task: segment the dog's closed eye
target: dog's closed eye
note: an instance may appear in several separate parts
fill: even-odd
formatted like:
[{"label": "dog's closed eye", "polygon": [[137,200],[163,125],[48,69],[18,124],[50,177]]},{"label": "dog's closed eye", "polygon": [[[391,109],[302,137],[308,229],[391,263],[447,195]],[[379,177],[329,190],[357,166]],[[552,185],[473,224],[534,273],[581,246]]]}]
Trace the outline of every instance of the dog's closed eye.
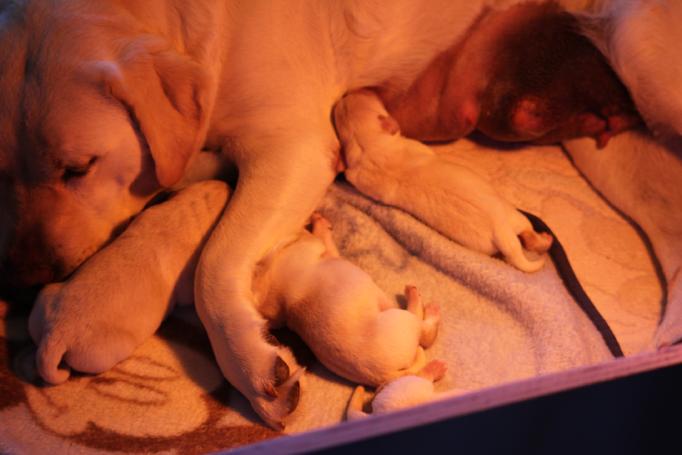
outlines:
[{"label": "dog's closed eye", "polygon": [[62,175],[62,180],[66,182],[67,181],[82,177],[88,174],[91,170],[99,157],[93,156],[85,163],[74,165],[69,165],[65,166],[64,171]]}]

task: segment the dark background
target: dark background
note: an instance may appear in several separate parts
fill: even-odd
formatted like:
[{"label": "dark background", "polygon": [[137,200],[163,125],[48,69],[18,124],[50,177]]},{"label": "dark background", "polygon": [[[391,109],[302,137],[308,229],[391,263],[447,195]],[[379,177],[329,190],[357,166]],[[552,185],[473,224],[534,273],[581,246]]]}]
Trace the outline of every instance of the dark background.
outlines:
[{"label": "dark background", "polygon": [[442,453],[465,454],[573,454],[593,453],[614,454],[682,454],[682,364],[649,372],[501,407],[327,450],[322,453],[372,453],[376,454],[391,453],[436,454]]}]

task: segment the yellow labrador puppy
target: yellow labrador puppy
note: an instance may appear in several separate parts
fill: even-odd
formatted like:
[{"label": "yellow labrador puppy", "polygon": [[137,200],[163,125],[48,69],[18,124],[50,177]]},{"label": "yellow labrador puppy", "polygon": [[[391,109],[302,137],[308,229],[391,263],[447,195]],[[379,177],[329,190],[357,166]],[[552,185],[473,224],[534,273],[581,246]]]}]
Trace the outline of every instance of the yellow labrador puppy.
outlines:
[{"label": "yellow labrador puppy", "polygon": [[398,125],[373,92],[364,90],[347,95],[337,105],[334,111],[335,123],[343,149],[346,177],[357,189],[374,198],[399,207],[415,215],[448,237],[474,250],[490,255],[501,252],[507,262],[526,273],[537,271],[543,266],[545,258],[542,254],[548,251],[552,243],[551,234],[534,232],[529,220],[497,193],[488,181],[474,171],[439,154],[420,142],[402,137]]},{"label": "yellow labrador puppy", "polygon": [[355,382],[376,386],[396,377],[419,370],[424,364],[423,349],[431,346],[435,340],[440,316],[440,309],[436,304],[424,305],[415,286],[405,286],[407,306],[403,310],[377,286],[369,275],[347,260],[341,258],[332,238],[330,223],[317,213],[312,216],[312,234],[305,231],[296,240],[276,251],[259,265],[263,270],[255,284],[256,300],[261,313],[276,325],[286,325],[301,336],[322,363],[334,372]]},{"label": "yellow labrador puppy", "polygon": [[[254,267],[278,242],[296,232],[312,212],[337,172],[339,143],[330,119],[333,105],[347,92],[370,85],[396,97],[405,91],[434,57],[459,43],[473,24],[491,9],[504,9],[523,0],[468,0],[311,2],[304,0],[195,0],[104,0],[0,1],[0,164],[0,255],[6,256],[2,276],[15,283],[36,284],[63,278],[119,232],[159,189],[172,186],[183,176],[188,161],[202,147],[219,150],[240,169],[236,191],[201,253],[195,283],[196,307],[209,335],[219,365],[227,378],[238,367],[249,380],[236,385],[245,395],[266,397],[278,379],[274,374],[279,352],[261,336],[266,323],[254,306],[252,279]],[[631,0],[562,0],[558,2],[578,15],[624,79],[646,120],[656,128],[677,134],[682,132],[679,43],[680,2],[643,2]],[[256,341],[227,343],[228,334],[241,331],[256,333]],[[657,179],[652,167],[640,170]],[[257,351],[253,357],[240,354]]]}]

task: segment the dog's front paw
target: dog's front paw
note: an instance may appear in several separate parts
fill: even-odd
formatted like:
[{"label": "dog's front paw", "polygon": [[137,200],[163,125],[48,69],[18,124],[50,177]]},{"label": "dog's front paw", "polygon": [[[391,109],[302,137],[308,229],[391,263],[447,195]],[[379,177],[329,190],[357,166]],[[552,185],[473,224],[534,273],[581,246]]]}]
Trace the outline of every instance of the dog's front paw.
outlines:
[{"label": "dog's front paw", "polygon": [[53,284],[45,287],[38,297],[29,318],[29,331],[33,340],[37,345],[36,364],[39,375],[49,384],[61,384],[69,378],[71,369],[85,373],[98,374],[108,370],[131,354],[137,346],[133,339],[124,331],[115,329],[115,321],[108,321],[91,308],[83,304],[81,296],[70,295],[63,284]]},{"label": "dog's front paw", "polygon": [[[305,367],[298,367],[292,372],[293,368],[296,364],[288,350],[281,349],[272,367],[270,376],[261,379],[262,385],[262,393],[249,398],[253,408],[260,417],[272,428],[278,431],[284,430],[287,417],[297,408],[300,399],[302,378],[305,371]],[[289,363],[285,362],[284,358],[288,358]]]}]

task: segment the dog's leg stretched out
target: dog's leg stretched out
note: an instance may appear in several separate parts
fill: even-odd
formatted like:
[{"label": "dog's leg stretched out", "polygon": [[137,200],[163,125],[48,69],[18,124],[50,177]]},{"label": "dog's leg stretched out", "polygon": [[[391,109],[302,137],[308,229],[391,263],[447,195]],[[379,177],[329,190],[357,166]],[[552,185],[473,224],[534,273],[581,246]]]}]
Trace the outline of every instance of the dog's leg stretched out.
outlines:
[{"label": "dog's leg stretched out", "polygon": [[32,337],[38,346],[37,365],[39,373],[46,382],[54,384],[64,382],[69,376],[69,370],[60,365],[62,359],[67,366],[86,373],[101,373],[130,356],[134,350],[156,331],[164,318],[176,303],[187,304],[193,301],[193,276],[196,262],[203,243],[226,203],[229,193],[228,185],[217,181],[205,181],[189,187],[172,196],[169,200],[148,209],[138,216],[123,234],[88,261],[66,282],[48,285],[39,295],[29,319],[29,329]]},{"label": "dog's leg stretched out", "polygon": [[[336,175],[338,145],[332,128],[326,118],[314,125],[306,113],[288,113],[281,116],[286,119],[279,128],[274,125],[275,119],[270,111],[271,128],[263,131],[259,129],[240,135],[239,143],[232,145],[249,153],[236,153],[239,176],[234,195],[204,248],[197,269],[195,281],[195,303],[197,312],[206,329],[218,364],[225,378],[244,395],[263,419],[275,428],[281,428],[279,417],[271,411],[271,403],[285,392],[280,387],[295,370],[284,350],[266,342],[267,323],[256,308],[252,285],[256,264],[281,242],[298,234]],[[286,120],[304,115],[305,130],[291,127]]]},{"label": "dog's leg stretched out", "polygon": [[539,270],[543,266],[545,258],[541,255],[551,247],[552,238],[547,234],[535,232],[527,219],[496,192],[487,181],[471,170],[449,160],[447,156],[438,155],[422,143],[400,136],[398,128],[374,93],[364,90],[347,95],[336,106],[334,112],[336,128],[343,146],[347,179],[362,192],[378,200],[401,208],[418,217],[448,237],[470,248],[490,255],[501,252],[507,261],[522,271],[531,272]]}]

